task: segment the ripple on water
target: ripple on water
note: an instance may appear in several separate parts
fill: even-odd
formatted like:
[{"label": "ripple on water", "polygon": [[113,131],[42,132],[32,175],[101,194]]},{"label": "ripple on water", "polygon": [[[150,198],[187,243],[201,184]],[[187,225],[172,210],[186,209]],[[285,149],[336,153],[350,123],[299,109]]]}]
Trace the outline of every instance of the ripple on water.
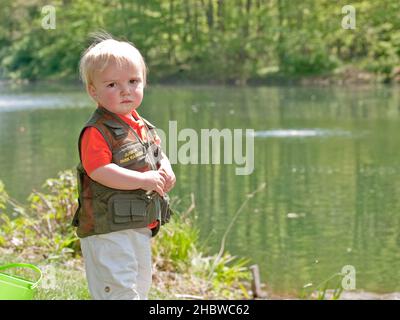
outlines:
[{"label": "ripple on water", "polygon": [[254,137],[259,138],[296,138],[319,137],[355,137],[354,133],[345,130],[337,129],[321,129],[315,128],[317,129],[283,129],[265,130],[255,131],[253,134]]},{"label": "ripple on water", "polygon": [[78,107],[87,105],[88,102],[86,98],[82,98],[82,95],[56,95],[58,94],[50,95],[47,94],[43,95],[0,95],[0,112],[16,111],[25,110],[45,108],[63,108],[67,106],[72,105]]}]

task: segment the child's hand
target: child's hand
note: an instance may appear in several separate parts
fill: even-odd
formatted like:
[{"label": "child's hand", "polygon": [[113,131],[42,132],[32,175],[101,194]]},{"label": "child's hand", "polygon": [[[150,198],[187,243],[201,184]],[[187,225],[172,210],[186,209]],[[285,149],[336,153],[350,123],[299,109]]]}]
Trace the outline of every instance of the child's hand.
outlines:
[{"label": "child's hand", "polygon": [[143,189],[147,191],[156,191],[160,196],[164,196],[164,192],[166,180],[167,178],[166,173],[158,171],[152,170],[141,173],[143,174],[143,180],[142,189]]},{"label": "child's hand", "polygon": [[165,182],[163,191],[166,193],[170,191],[174,186],[176,181],[176,178],[171,166],[168,160],[164,160],[164,159],[160,161],[160,166],[158,170],[158,172],[163,173],[165,176]]}]

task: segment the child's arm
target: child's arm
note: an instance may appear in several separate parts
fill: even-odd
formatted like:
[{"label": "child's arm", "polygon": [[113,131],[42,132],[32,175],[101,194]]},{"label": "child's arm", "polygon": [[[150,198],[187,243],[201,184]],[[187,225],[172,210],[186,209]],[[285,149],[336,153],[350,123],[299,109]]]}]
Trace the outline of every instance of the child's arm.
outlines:
[{"label": "child's arm", "polygon": [[156,171],[152,170],[144,172],[140,172],[123,168],[113,163],[109,163],[96,169],[90,174],[90,178],[108,187],[123,190],[129,190],[142,189],[148,191],[156,191],[162,196],[164,195],[165,183],[168,175],[163,171]]}]

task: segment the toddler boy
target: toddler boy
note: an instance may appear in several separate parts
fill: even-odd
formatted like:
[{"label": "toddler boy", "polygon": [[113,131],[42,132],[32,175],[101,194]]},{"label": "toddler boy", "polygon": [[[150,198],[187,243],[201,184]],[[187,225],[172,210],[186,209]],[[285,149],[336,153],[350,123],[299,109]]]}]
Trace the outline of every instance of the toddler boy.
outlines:
[{"label": "toddler boy", "polygon": [[151,285],[151,237],[157,233],[161,224],[168,222],[170,215],[167,193],[173,188],[176,180],[168,158],[161,150],[160,141],[153,125],[138,115],[136,110],[142,102],[147,70],[143,57],[131,43],[115,40],[110,37],[103,38],[89,46],[80,60],[80,73],[88,93],[97,104],[97,108],[82,130],[79,139],[80,163],[78,169],[79,207],[73,219],[73,225],[77,227],[77,234],[80,238],[89,289],[93,299],[146,299]]}]

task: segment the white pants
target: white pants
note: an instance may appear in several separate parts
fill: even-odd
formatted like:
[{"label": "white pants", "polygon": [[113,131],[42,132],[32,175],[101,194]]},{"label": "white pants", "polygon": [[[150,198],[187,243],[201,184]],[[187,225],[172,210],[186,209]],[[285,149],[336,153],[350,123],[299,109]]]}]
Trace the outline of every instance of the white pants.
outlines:
[{"label": "white pants", "polygon": [[150,288],[152,279],[151,246],[151,230],[147,228],[139,228],[120,231],[99,235],[94,235],[80,239],[82,251],[85,263],[86,274],[89,290],[93,299],[98,300],[129,300],[146,299]]}]

